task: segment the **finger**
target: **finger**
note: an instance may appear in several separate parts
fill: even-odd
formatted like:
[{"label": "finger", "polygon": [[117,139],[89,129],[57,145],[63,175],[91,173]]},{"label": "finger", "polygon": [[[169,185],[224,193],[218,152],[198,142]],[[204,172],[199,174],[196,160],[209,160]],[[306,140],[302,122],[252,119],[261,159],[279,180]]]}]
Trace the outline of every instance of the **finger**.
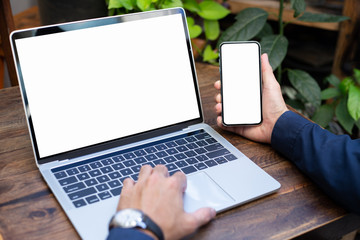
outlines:
[{"label": "finger", "polygon": [[175,177],[178,182],[180,187],[180,188],[182,192],[183,193],[184,193],[187,187],[187,182],[186,175],[182,172],[179,171],[177,172],[173,175],[172,176],[174,179]]},{"label": "finger", "polygon": [[190,213],[191,216],[195,218],[195,222],[196,228],[197,228],[207,223],[216,216],[216,212],[215,209],[211,208],[201,208],[192,213]]},{"label": "finger", "polygon": [[217,103],[221,103],[221,94],[217,94],[215,98],[215,100]]},{"label": "finger", "polygon": [[222,111],[222,104],[221,103],[217,103],[215,106],[215,110],[217,114],[220,114]]},{"label": "finger", "polygon": [[119,210],[124,208],[128,208],[131,206],[131,202],[132,192],[133,192],[135,183],[131,178],[124,179],[123,186],[120,197],[120,201],[119,201],[117,209]]},{"label": "finger", "polygon": [[218,90],[222,89],[221,88],[221,84],[220,80],[218,80],[214,83],[214,87]]},{"label": "finger", "polygon": [[149,165],[145,165],[141,167],[139,174],[139,178],[138,182],[146,180],[151,174],[153,170],[153,168]]},{"label": "finger", "polygon": [[159,164],[161,165],[156,165],[154,169],[153,168],[153,172],[162,175],[160,176],[168,177],[169,175],[169,173],[167,167],[164,165]]}]

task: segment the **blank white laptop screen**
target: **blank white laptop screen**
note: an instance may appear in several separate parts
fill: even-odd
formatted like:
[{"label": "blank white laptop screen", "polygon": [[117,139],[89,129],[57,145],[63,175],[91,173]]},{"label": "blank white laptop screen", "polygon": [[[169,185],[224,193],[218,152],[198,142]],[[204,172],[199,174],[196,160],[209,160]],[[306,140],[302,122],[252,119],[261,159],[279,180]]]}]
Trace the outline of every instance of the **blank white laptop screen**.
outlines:
[{"label": "blank white laptop screen", "polygon": [[180,14],[166,16],[59,33],[15,40],[27,96],[39,154],[41,158],[158,128],[198,118],[200,114],[194,84],[187,46]]}]

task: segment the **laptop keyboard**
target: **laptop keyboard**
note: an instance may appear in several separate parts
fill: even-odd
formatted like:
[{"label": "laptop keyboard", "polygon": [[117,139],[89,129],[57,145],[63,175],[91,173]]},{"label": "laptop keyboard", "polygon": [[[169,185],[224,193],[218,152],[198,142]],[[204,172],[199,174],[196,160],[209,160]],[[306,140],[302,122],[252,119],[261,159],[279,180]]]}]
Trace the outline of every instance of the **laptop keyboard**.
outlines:
[{"label": "laptop keyboard", "polygon": [[153,167],[159,164],[163,164],[168,168],[170,175],[178,171],[188,174],[237,159],[234,155],[203,130],[200,130],[177,136],[113,153],[60,167],[51,170],[52,172],[76,208],[80,207],[120,195],[124,180],[129,177],[137,181],[141,166],[147,164]]}]

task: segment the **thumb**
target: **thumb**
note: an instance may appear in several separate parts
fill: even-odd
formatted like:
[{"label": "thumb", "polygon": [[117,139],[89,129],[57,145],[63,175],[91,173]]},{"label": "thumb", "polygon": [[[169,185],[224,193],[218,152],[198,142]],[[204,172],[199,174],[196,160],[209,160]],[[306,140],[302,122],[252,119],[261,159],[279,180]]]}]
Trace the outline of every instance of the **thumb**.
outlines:
[{"label": "thumb", "polygon": [[203,207],[205,208],[201,208],[192,213],[190,213],[195,219],[196,220],[197,228],[207,223],[216,216],[216,213],[215,209],[208,207]]}]

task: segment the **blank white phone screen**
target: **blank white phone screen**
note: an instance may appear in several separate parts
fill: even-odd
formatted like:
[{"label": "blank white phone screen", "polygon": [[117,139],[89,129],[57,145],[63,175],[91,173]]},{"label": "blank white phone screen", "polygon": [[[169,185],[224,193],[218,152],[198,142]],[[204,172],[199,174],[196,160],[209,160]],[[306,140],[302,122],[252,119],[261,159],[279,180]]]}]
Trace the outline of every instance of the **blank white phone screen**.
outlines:
[{"label": "blank white phone screen", "polygon": [[261,112],[261,92],[260,55],[260,48],[257,42],[245,42],[243,43],[226,43],[221,45],[221,69],[222,91],[223,117],[223,123],[226,125],[251,124],[256,124],[260,123],[262,119]]}]

